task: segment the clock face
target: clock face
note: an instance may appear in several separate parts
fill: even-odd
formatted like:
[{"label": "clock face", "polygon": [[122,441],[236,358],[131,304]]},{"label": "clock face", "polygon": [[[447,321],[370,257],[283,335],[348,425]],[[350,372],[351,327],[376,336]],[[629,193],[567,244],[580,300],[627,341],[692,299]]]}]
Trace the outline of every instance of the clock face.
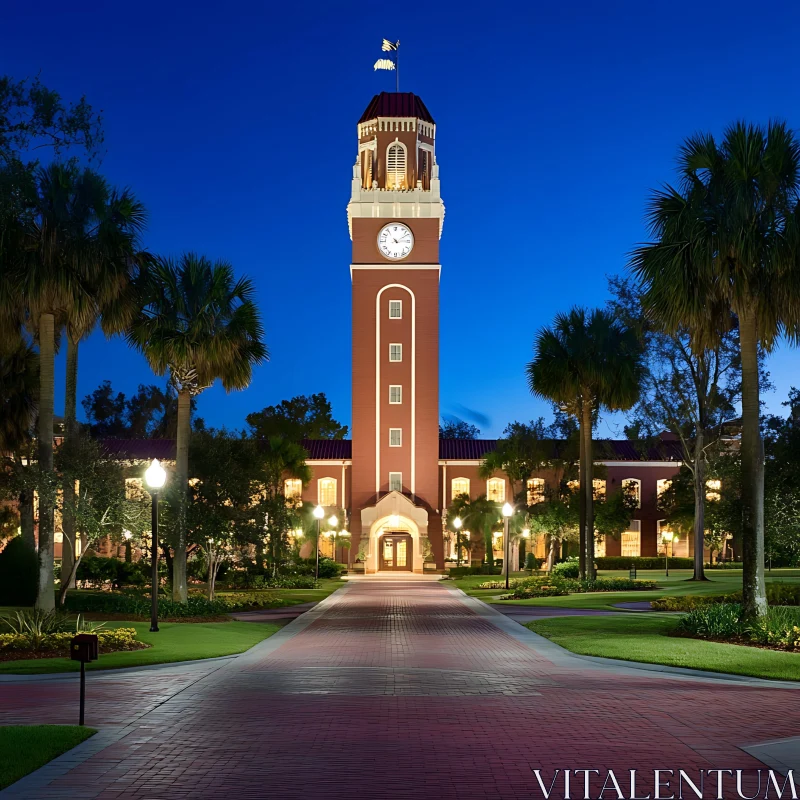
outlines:
[{"label": "clock face", "polygon": [[414,238],[410,229],[404,224],[398,222],[394,222],[383,227],[378,236],[378,248],[383,255],[388,259],[397,260],[407,257],[412,251],[414,244]]}]

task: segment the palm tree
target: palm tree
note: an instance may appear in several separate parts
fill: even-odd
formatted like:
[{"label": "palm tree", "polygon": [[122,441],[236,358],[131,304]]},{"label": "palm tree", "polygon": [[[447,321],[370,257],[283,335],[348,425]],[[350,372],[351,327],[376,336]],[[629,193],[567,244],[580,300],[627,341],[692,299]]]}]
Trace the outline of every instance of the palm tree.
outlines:
[{"label": "palm tree", "polygon": [[742,371],[742,502],[743,612],[749,618],[767,613],[764,577],[764,451],[760,428],[759,348],[768,351],[782,333],[797,341],[800,316],[800,143],[784,123],[770,123],[766,128],[738,122],[726,129],[719,144],[711,135],[699,135],[686,139],[677,157],[681,185],[653,192],[647,214],[653,241],[634,251],[631,267],[645,288],[644,301],[650,313],[670,331],[689,328],[694,350],[717,346],[728,315],[733,313],[738,321]]},{"label": "palm tree", "polygon": [[456,497],[448,510],[448,520],[452,521],[456,515],[462,517],[464,530],[481,534],[484,541],[486,563],[490,566],[494,564],[492,534],[494,526],[502,519],[499,504],[489,500],[485,495],[481,495],[472,500],[466,494]]},{"label": "palm tree", "polygon": [[97,265],[86,257],[92,246],[85,232],[85,223],[88,210],[81,173],[75,165],[54,163],[37,172],[37,192],[25,217],[15,251],[11,254],[8,287],[8,304],[23,309],[38,341],[40,361],[39,382],[38,463],[40,477],[39,500],[39,533],[38,546],[40,567],[37,607],[53,610],[55,602],[53,582],[54,550],[54,512],[56,484],[53,462],[54,364],[57,332],[73,310],[93,302]]},{"label": "palm tree", "polygon": [[173,598],[180,602],[187,603],[186,554],[187,537],[186,510],[188,483],[188,451],[191,428],[190,415],[190,400],[219,379],[226,391],[245,389],[250,384],[253,366],[268,359],[260,315],[254,300],[254,286],[248,278],[235,279],[232,267],[226,262],[219,261],[212,263],[206,258],[189,253],[176,260],[158,258],[148,270],[144,271],[138,283],[140,310],[135,316],[127,332],[128,342],[142,352],[157,375],[168,374],[178,396],[176,473],[178,518],[173,567]]},{"label": "palm tree", "polygon": [[592,430],[601,410],[613,411],[630,409],[637,400],[642,372],[642,346],[638,334],[607,311],[598,309],[591,311],[576,307],[566,314],[558,314],[551,328],[542,328],[536,336],[534,360],[527,365],[528,383],[532,394],[552,401],[577,419],[580,427],[580,575],[591,579],[595,577],[594,556],[593,480]]}]

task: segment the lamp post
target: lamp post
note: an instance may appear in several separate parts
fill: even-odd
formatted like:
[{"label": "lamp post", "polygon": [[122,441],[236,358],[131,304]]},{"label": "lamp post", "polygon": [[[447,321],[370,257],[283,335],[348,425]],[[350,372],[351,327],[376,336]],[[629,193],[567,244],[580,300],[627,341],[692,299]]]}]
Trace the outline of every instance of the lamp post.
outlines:
[{"label": "lamp post", "polygon": [[320,504],[314,508],[313,515],[317,521],[316,550],[315,580],[319,580],[319,555],[320,529],[321,521],[324,516],[324,509]]},{"label": "lamp post", "polygon": [[452,523],[456,533],[457,566],[460,567],[461,561],[461,549],[460,530],[463,524],[463,522],[459,516],[457,516],[453,519]]},{"label": "lamp post", "polygon": [[505,588],[510,589],[510,553],[509,530],[509,520],[514,511],[513,506],[507,502],[502,506],[502,512],[504,524],[504,560],[505,582]]},{"label": "lamp post", "polygon": [[331,529],[329,535],[332,540],[332,559],[335,563],[336,559],[335,557],[336,541],[337,533],[338,519],[335,515],[331,515],[328,520],[328,523]]},{"label": "lamp post", "polygon": [[523,528],[521,533],[522,537],[526,540],[525,555],[526,553],[526,564],[528,560],[528,554],[533,551],[528,551],[528,544],[527,540],[529,539],[530,535],[530,529],[527,527]]},{"label": "lamp post", "polygon": [[151,527],[152,537],[151,551],[152,571],[151,608],[151,632],[158,632],[158,586],[159,582],[158,577],[158,492],[164,486],[166,479],[166,472],[155,458],[145,473],[145,481],[152,497],[152,523]]},{"label": "lamp post", "polygon": [[131,541],[132,535],[132,531],[125,529],[127,530],[123,530],[123,535],[125,542],[125,561],[129,563],[132,561]]},{"label": "lamp post", "polygon": [[[347,529],[343,529],[338,535],[346,540],[350,538],[350,533]],[[347,565],[348,571],[350,570],[351,560],[351,549],[348,545],[347,550]]]},{"label": "lamp post", "polygon": [[668,549],[674,537],[674,533],[671,531],[662,531],[662,538],[664,542],[665,552],[665,569],[666,577],[669,577],[669,565],[668,561],[669,555],[669,551]]}]

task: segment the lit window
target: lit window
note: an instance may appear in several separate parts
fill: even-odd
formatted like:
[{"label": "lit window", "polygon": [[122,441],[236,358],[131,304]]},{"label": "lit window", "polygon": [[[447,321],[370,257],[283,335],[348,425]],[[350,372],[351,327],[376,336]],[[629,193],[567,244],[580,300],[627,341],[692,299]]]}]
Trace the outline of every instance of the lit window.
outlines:
[{"label": "lit window", "polygon": [[574,493],[579,491],[580,486],[580,482],[576,478],[571,480],[567,481],[567,487],[570,492]]},{"label": "lit window", "polygon": [[641,524],[639,520],[633,520],[629,523],[631,528],[621,534],[621,555],[624,557],[639,557],[641,550],[641,533],[640,528]]},{"label": "lit window", "polygon": [[469,496],[470,488],[470,483],[469,479],[463,478],[454,478],[451,482],[451,498],[454,499],[461,495],[465,495]]},{"label": "lit window", "polygon": [[389,346],[389,362],[402,362],[402,343],[391,343]]},{"label": "lit window", "polygon": [[503,503],[505,500],[505,481],[500,478],[492,478],[487,481],[487,499],[493,502]]},{"label": "lit window", "polygon": [[606,539],[605,535],[595,535],[594,554],[597,559],[606,556]]},{"label": "lit window", "polygon": [[531,505],[544,502],[545,498],[545,481],[541,478],[532,478],[527,480],[527,504]]},{"label": "lit window", "polygon": [[336,479],[330,478],[321,478],[318,482],[318,504],[324,506],[332,506],[336,505],[336,497],[337,483]]},{"label": "lit window", "polygon": [[389,472],[389,491],[395,491],[402,492],[402,473],[398,472]]},{"label": "lit window", "polygon": [[389,385],[389,404],[402,404],[402,385]]},{"label": "lit window", "polygon": [[389,300],[389,319],[402,319],[402,300]]},{"label": "lit window", "polygon": [[386,178],[386,189],[406,189],[406,150],[404,145],[399,142],[395,142],[389,146],[387,153]]},{"label": "lit window", "polygon": [[596,500],[604,499],[606,495],[606,481],[603,479],[593,479],[593,499]]},{"label": "lit window", "polygon": [[401,447],[402,443],[402,429],[398,428],[389,428],[389,447]]},{"label": "lit window", "polygon": [[133,501],[140,501],[148,499],[148,494],[144,489],[142,479],[136,478],[125,478],[125,492],[126,500]]},{"label": "lit window", "polygon": [[657,501],[660,501],[664,493],[671,487],[672,481],[669,479],[658,479],[656,485]]},{"label": "lit window", "polygon": [[710,479],[706,481],[706,500],[713,502],[721,501],[721,480],[717,479]]},{"label": "lit window", "polygon": [[641,508],[641,483],[639,479],[633,478],[627,478],[622,480],[621,484],[623,491],[627,493],[633,500],[636,508]]},{"label": "lit window", "polygon": [[302,493],[302,479],[286,479],[284,482],[284,495],[287,500],[297,500],[301,499]]}]

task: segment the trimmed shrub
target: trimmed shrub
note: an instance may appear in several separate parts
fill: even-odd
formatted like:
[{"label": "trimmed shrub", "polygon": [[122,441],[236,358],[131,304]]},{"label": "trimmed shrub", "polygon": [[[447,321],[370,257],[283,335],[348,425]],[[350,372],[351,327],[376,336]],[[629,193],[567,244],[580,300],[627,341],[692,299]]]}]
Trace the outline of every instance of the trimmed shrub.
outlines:
[{"label": "trimmed shrub", "polygon": [[313,574],[280,575],[276,577],[265,574],[255,574],[251,572],[238,571],[229,573],[227,584],[230,589],[248,589],[259,590],[272,588],[303,589],[316,588],[317,584]]},{"label": "trimmed shrub", "polygon": [[[512,597],[518,599],[551,596],[561,596],[574,593],[634,591],[648,591],[658,588],[656,583],[652,581],[631,580],[622,578],[600,578],[593,581],[566,578],[556,575],[552,575],[548,577],[539,577],[518,579],[511,582]],[[504,582],[489,582],[482,584],[477,588],[504,588]]]},{"label": "trimmed shrub", "polygon": [[741,619],[741,604],[727,602],[710,604],[696,608],[684,616],[680,621],[677,629],[680,634],[702,638],[747,640],[753,643],[787,650],[800,651],[800,610],[787,607],[771,607],[766,615],[748,623]]},{"label": "trimmed shrub", "polygon": [[711,565],[706,565],[704,569],[724,570],[728,570],[732,569],[737,570],[743,570],[743,562],[738,561],[726,561],[724,562],[718,562]]},{"label": "trimmed shrub", "polygon": [[564,578],[578,578],[580,573],[579,568],[579,559],[576,557],[571,557],[562,562],[556,563],[553,567],[551,575],[558,576]]},{"label": "trimmed shrub", "polygon": [[744,634],[744,627],[740,621],[741,611],[741,605],[732,603],[711,603],[696,608],[680,619],[678,626],[679,632],[703,638],[732,638]]},{"label": "trimmed shrub", "polygon": [[534,554],[529,552],[526,556],[525,563],[525,568],[528,570],[536,570],[540,569],[545,559],[537,558]]},{"label": "trimmed shrub", "polygon": [[[664,597],[651,602],[651,607],[660,611],[690,611],[718,603],[740,604],[742,600],[742,591],[724,595],[687,595],[672,597]],[[766,588],[767,600],[771,606],[800,606],[800,584],[795,584],[784,582],[768,583]]]},{"label": "trimmed shrub", "polygon": [[472,575],[500,575],[502,570],[498,567],[492,567],[488,565],[482,564],[475,566],[451,567],[448,574],[450,578],[459,578]]},{"label": "trimmed shrub", "polygon": [[[659,570],[665,568],[665,557],[637,557],[605,556],[596,558],[595,562],[598,569],[613,570],[628,570],[634,567],[643,570]],[[669,557],[669,567],[675,569],[693,569],[694,563],[692,558]]]},{"label": "trimmed shrub", "polygon": [[15,537],[7,542],[0,554],[0,605],[32,606],[36,599],[38,575],[38,557],[36,552],[19,537]]},{"label": "trimmed shrub", "polygon": [[[8,633],[0,634],[0,652],[8,651],[37,652],[41,651],[68,654],[70,643],[74,635],[74,631],[61,631],[47,634],[41,638],[37,638],[21,633]],[[114,628],[94,631],[98,637],[100,651],[110,652],[114,651],[138,649],[143,645],[137,638],[137,631],[133,628]]]}]

